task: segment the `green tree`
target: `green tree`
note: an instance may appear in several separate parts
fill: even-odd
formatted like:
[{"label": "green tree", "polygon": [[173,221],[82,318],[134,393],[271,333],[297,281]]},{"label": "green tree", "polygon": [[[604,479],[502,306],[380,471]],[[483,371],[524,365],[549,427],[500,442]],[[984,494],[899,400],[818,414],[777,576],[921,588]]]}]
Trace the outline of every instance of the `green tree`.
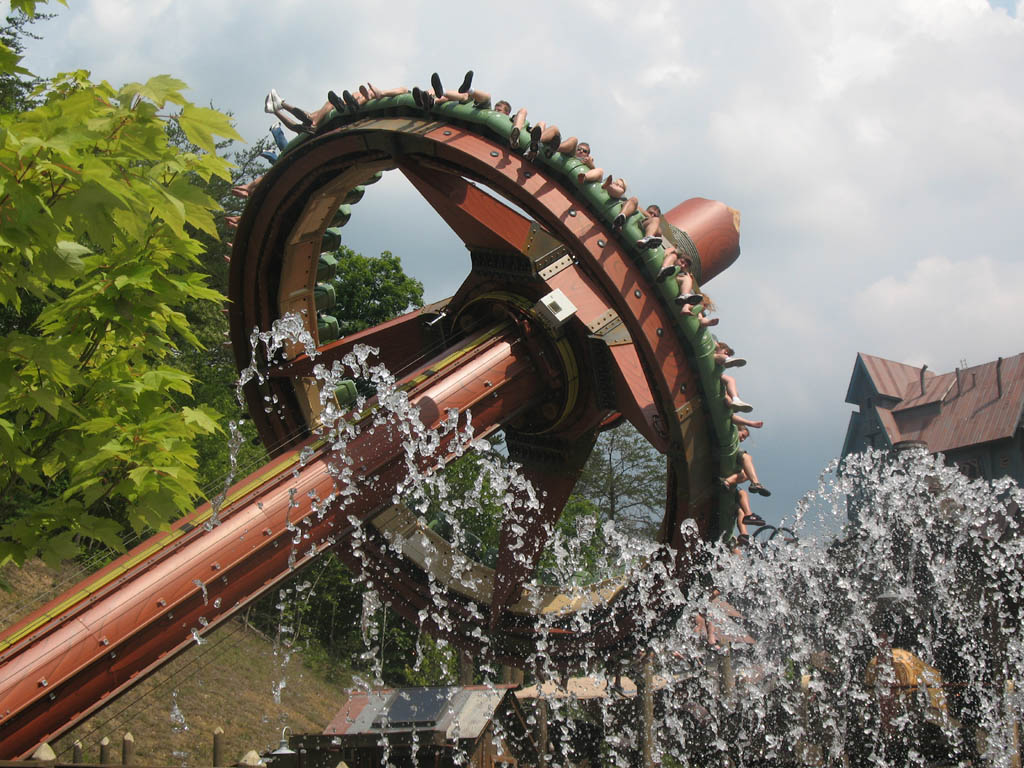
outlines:
[{"label": "green tree", "polygon": [[666,467],[664,459],[630,423],[624,421],[619,426],[601,433],[585,466],[574,492],[574,499],[588,501],[597,517],[599,526],[606,521],[612,521],[621,529],[636,535],[650,536],[656,532],[664,512]]},{"label": "green tree", "polygon": [[423,287],[421,282],[406,275],[402,268],[400,258],[385,250],[376,258],[366,257],[343,246],[334,253],[338,260],[337,275],[334,282],[337,302],[331,313],[338,319],[342,334],[347,335],[384,322],[407,311],[414,306],[423,306]]},{"label": "green tree", "polygon": [[[200,343],[179,307],[191,301],[220,303],[221,295],[207,287],[197,269],[202,246],[191,232],[215,234],[216,203],[190,182],[190,176],[229,178],[229,163],[216,155],[215,136],[240,139],[225,115],[190,103],[180,94],[185,84],[166,75],[117,89],[78,70],[44,82],[37,93],[41,104],[27,111],[0,113],[0,307],[17,314],[32,299],[44,304],[30,328],[4,329],[0,350],[0,561],[40,555],[49,562],[75,555],[88,538],[119,548],[123,521],[138,531],[160,527],[191,506],[199,494],[193,439],[217,428],[210,409],[178,405],[173,394],[190,395],[192,379],[175,364],[179,345]],[[181,154],[167,142],[167,122],[175,122],[201,151]],[[14,50],[1,47],[0,74],[26,74]],[[11,5],[31,12],[36,4],[24,0]]]}]

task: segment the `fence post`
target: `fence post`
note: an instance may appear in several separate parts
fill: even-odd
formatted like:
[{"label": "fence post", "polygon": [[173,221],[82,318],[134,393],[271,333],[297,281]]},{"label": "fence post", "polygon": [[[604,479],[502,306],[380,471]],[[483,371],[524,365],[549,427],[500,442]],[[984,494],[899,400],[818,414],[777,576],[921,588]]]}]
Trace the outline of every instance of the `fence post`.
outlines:
[{"label": "fence post", "polygon": [[135,741],[133,735],[129,732],[124,734],[122,741],[122,759],[121,761],[123,766],[128,766],[134,764],[135,754]]},{"label": "fence post", "polygon": [[110,754],[110,741],[109,737],[105,736],[100,740],[100,750],[99,763],[103,765],[108,765],[111,763]]},{"label": "fence post", "polygon": [[654,696],[653,653],[648,649],[641,661],[637,678],[637,694],[635,703],[640,729],[641,765],[645,768],[651,768],[654,764]]},{"label": "fence post", "polygon": [[215,768],[219,768],[225,765],[224,760],[224,731],[222,727],[218,726],[213,731],[213,741],[212,764]]}]

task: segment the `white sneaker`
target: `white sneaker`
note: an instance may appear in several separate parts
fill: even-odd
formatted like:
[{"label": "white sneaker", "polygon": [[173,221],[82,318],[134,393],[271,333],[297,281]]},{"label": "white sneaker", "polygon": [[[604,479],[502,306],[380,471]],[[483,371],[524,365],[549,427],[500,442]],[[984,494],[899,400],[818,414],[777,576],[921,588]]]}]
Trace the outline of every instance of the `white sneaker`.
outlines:
[{"label": "white sneaker", "polygon": [[730,406],[732,410],[745,413],[753,411],[753,406],[745,402],[738,398],[734,398]]},{"label": "white sneaker", "polygon": [[740,367],[745,366],[747,362],[744,358],[732,356],[727,357],[723,364],[723,368]]}]

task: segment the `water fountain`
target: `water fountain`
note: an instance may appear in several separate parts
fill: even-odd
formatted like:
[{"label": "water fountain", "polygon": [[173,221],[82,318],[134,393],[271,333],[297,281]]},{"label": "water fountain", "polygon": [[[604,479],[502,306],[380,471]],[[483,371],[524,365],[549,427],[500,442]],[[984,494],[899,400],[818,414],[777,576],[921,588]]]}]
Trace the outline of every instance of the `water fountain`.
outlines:
[{"label": "water fountain", "polygon": [[[935,756],[1009,764],[1019,703],[1007,687],[1019,678],[1017,510],[1021,493],[1008,485],[989,489],[919,455],[854,459],[802,505],[798,517],[828,508],[840,527],[851,508],[858,523],[829,544],[775,538],[736,555],[728,544],[735,504],[716,480],[736,467],[738,442],[721,394],[710,332],[675,307],[676,283],[657,280],[662,252],[639,249],[637,220],[611,226],[622,202],[576,180],[579,161],[555,154],[528,160],[508,144],[511,123],[493,111],[451,103],[427,114],[405,94],[332,117],[320,132],[294,140],[262,180],[243,191],[251,198],[236,235],[231,267],[232,334],[243,398],[274,461],[6,633],[0,641],[0,748],[15,757],[82,717],[329,547],[363,577],[371,595],[426,631],[477,654],[492,672],[505,661],[557,686],[541,698],[559,732],[545,761],[562,766],[584,758],[570,745],[600,731],[604,760],[621,765],[638,757],[684,764],[922,764]],[[456,296],[364,332],[333,339],[329,252],[368,184],[397,167],[466,242],[474,268]],[[601,532],[616,545],[603,582],[575,584],[574,544],[550,536],[596,433],[625,418],[667,458],[666,511],[656,541],[635,541],[611,529]],[[492,567],[471,557],[470,533],[456,516],[426,519],[431,498],[445,497],[440,466],[468,450],[488,451],[485,438],[501,429],[518,470],[485,456],[481,467],[504,502],[498,555]],[[729,265],[738,255],[738,213],[721,204],[696,198],[666,213],[665,237],[690,256],[703,283]],[[634,729],[615,697],[627,672],[639,677],[663,714],[655,734]],[[607,694],[590,708],[556,691],[581,674],[602,681]],[[892,689],[899,670],[894,647],[920,659],[919,690]],[[557,584],[539,583],[534,573],[545,548],[556,553]],[[944,675],[941,689],[925,665]]]}]

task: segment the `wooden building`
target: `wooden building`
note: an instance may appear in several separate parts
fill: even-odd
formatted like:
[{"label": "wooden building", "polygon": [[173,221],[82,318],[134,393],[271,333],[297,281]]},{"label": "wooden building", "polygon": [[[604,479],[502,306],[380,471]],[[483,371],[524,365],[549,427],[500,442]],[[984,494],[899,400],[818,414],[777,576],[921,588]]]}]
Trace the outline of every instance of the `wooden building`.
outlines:
[{"label": "wooden building", "polygon": [[995,478],[1008,475],[1024,486],[1024,431],[1021,424],[1024,411],[1024,354],[939,374],[929,370],[861,353],[857,357],[845,401],[859,407],[851,416],[841,456],[863,451],[867,448],[887,449],[906,442],[923,443],[930,453],[942,453],[949,464],[956,466],[969,477]]}]

